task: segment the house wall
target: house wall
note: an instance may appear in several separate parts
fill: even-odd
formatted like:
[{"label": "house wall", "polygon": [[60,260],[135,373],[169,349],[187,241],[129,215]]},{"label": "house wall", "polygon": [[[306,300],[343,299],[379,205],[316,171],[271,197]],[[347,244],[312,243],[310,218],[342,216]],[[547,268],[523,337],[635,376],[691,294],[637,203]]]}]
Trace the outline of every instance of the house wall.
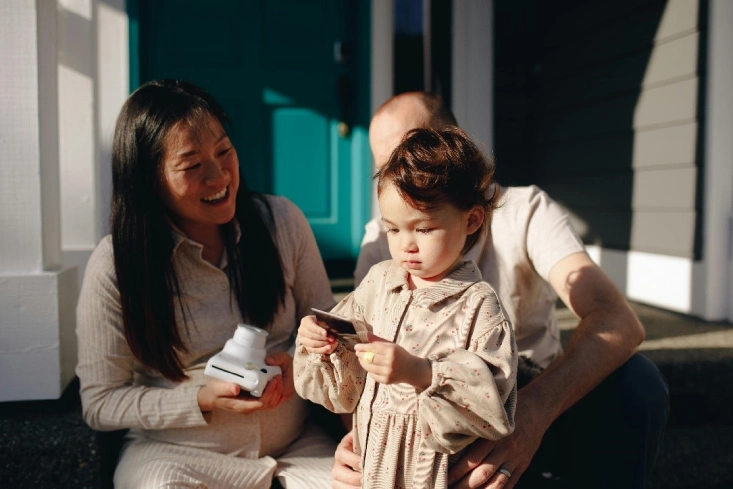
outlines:
[{"label": "house wall", "polygon": [[705,212],[703,226],[703,258],[697,268],[698,283],[695,308],[706,311],[709,317],[726,318],[733,322],[733,137],[733,30],[733,2],[722,0],[710,0],[708,10],[708,27],[705,116],[705,172],[702,199]]},{"label": "house wall", "polygon": [[4,167],[0,185],[0,308],[0,401],[8,401],[58,398],[73,377],[77,359],[75,308],[82,276],[89,255],[105,231],[110,198],[110,148],[115,119],[128,93],[127,17],[123,0],[62,0],[58,2],[15,0],[0,3],[0,91],[0,154]]},{"label": "house wall", "polygon": [[530,37],[525,95],[524,160],[519,170],[511,175],[521,183],[537,183],[568,208],[586,243],[617,250],[630,250],[695,259],[700,257],[698,182],[702,144],[700,133],[700,41],[706,25],[700,21],[698,1],[692,0],[620,2],[611,4],[596,2],[563,2],[564,10],[550,10],[546,4],[536,6],[536,34]]},{"label": "house wall", "polygon": [[108,223],[111,198],[111,148],[115,122],[120,109],[129,94],[129,27],[125,0],[59,0],[57,40],[54,45],[58,49],[59,137],[61,239],[62,263],[77,268],[77,281],[80,288],[88,258],[100,239],[109,232]]},{"label": "house wall", "polygon": [[[726,304],[730,296],[728,257],[706,257],[706,239],[716,239],[709,226],[711,206],[705,190],[718,179],[704,174],[711,154],[707,144],[708,107],[716,106],[707,91],[708,53],[708,7],[722,3],[692,0],[626,0],[612,3],[571,0],[557,2],[525,1],[495,4],[496,48],[496,148],[500,182],[511,185],[538,184],[566,208],[593,256],[631,299],[712,319],[729,316],[725,304],[713,304],[704,297],[723,287]],[[725,277],[710,281],[712,269],[722,268]],[[730,204],[721,204],[720,213],[729,218]],[[715,218],[716,223],[728,232],[730,223]],[[729,192],[730,177],[722,184]]]},{"label": "house wall", "polygon": [[0,401],[57,398],[73,376],[76,362],[76,342],[74,332],[74,310],[77,288],[74,268],[62,267],[59,202],[59,109],[56,42],[57,38],[57,13],[55,3],[14,0],[0,4],[0,75],[0,158],[3,162],[3,173],[0,181],[0,332]]},{"label": "house wall", "polygon": [[460,126],[470,134],[478,144],[490,154],[494,144],[494,122],[492,116],[494,111],[493,70],[493,30],[494,26],[493,11],[493,0],[477,2],[454,1],[452,8],[452,71],[451,108]]}]

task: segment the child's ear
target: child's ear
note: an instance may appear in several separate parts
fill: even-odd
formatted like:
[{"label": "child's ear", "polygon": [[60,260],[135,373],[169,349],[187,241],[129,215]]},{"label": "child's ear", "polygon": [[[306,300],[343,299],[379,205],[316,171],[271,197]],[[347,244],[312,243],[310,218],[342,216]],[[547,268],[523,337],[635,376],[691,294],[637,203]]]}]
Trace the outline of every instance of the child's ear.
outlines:
[{"label": "child's ear", "polygon": [[479,206],[476,206],[470,210],[468,216],[467,231],[467,235],[473,234],[475,232],[479,229],[483,223],[485,216],[485,212],[483,208]]}]

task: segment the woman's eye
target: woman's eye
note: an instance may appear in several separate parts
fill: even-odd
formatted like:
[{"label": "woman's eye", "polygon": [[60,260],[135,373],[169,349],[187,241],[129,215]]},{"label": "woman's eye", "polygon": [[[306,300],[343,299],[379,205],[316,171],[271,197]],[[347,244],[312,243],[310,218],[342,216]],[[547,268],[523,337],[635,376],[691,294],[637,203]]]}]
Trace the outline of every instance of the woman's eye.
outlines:
[{"label": "woman's eye", "polygon": [[197,163],[192,165],[191,165],[185,168],[184,171],[188,171],[196,169],[200,167],[201,167],[201,163]]},{"label": "woman's eye", "polygon": [[230,147],[224,149],[219,152],[219,156],[224,156],[230,152],[232,148]]}]

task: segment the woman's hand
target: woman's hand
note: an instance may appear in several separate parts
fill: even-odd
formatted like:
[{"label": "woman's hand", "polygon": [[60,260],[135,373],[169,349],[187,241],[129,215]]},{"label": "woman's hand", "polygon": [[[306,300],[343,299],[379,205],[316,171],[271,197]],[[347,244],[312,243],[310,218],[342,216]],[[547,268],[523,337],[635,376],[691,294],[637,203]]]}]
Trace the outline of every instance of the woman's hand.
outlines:
[{"label": "woman's hand", "polygon": [[385,384],[400,383],[406,383],[423,390],[430,386],[432,379],[432,367],[428,360],[408,353],[405,349],[396,344],[369,333],[368,338],[370,342],[355,345],[355,352],[363,369],[377,382]]},{"label": "woman's hand", "polygon": [[282,387],[280,393],[280,398],[272,407],[276,407],[281,403],[291,398],[295,391],[294,387],[293,366],[293,358],[286,352],[277,352],[265,358],[266,364],[273,366],[280,366],[282,373]]},{"label": "woman's hand", "polygon": [[337,348],[337,342],[336,338],[330,335],[325,327],[321,327],[314,316],[310,315],[303,318],[298,329],[298,342],[304,346],[309,353],[322,354],[330,354]]},{"label": "woman's hand", "polygon": [[349,431],[343,438],[337,447],[334,458],[334,464],[332,470],[332,475],[333,479],[332,484],[332,489],[357,489],[361,488],[361,482],[362,478],[359,455],[355,454],[353,448],[353,432]]},{"label": "woman's hand", "polygon": [[291,397],[294,392],[292,359],[288,353],[280,352],[268,356],[265,360],[268,365],[276,365],[281,368],[282,374],[276,376],[269,380],[263,394],[259,398],[251,395],[237,384],[211,378],[207,384],[199,389],[197,398],[200,409],[204,413],[219,409],[245,414],[249,414],[258,410],[273,409]]}]

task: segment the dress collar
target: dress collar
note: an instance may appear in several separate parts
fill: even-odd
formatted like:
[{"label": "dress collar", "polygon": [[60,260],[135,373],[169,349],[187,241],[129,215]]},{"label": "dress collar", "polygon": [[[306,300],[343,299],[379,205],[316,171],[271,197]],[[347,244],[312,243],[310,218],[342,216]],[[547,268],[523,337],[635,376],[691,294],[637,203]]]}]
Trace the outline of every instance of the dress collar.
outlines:
[{"label": "dress collar", "polygon": [[[481,273],[473,261],[464,261],[463,265],[439,282],[429,287],[411,291],[417,306],[428,308],[448,298],[461,294],[471,286],[482,279]],[[385,283],[387,290],[393,293],[398,293],[409,290],[408,281],[408,273],[393,261],[387,272]]]}]

